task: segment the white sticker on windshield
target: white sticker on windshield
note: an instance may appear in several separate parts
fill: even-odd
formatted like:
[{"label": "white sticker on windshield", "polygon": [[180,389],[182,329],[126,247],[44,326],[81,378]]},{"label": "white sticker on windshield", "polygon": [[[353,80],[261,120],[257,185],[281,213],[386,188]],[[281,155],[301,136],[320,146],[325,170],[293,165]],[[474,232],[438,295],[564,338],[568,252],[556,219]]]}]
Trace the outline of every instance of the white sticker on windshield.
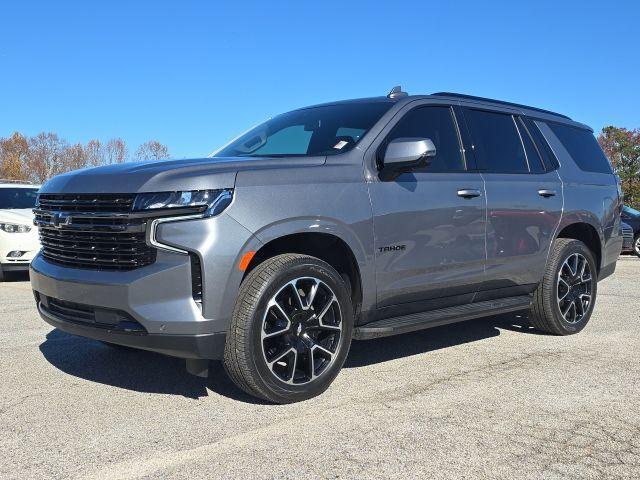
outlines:
[{"label": "white sticker on windshield", "polygon": [[341,139],[333,148],[336,149],[341,149],[347,145],[349,143]]}]

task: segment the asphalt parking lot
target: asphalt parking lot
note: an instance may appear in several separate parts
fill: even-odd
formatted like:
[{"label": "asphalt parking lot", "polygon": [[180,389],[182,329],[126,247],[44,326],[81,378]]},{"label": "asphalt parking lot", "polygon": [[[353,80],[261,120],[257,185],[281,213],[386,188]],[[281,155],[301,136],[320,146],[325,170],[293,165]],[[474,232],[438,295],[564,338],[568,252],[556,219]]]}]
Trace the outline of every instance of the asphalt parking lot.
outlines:
[{"label": "asphalt parking lot", "polygon": [[599,284],[598,302],[590,324],[580,335],[562,338],[542,335],[530,329],[521,315],[489,318],[397,337],[354,343],[346,366],[330,390],[318,398],[299,404],[280,406],[259,404],[236,389],[218,367],[207,380],[186,375],[182,361],[144,352],[114,350],[99,343],[53,330],[37,317],[29,284],[23,276],[0,286],[0,478],[80,478],[84,479],[157,478],[445,478],[640,478],[640,302],[637,295],[640,275],[640,259],[622,256],[615,275]]}]

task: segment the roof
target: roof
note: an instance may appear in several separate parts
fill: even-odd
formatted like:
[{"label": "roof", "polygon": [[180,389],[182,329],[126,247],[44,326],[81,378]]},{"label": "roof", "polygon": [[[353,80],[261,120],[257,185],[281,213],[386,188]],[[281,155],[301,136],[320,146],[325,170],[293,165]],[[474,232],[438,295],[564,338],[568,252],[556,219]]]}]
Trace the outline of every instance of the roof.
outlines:
[{"label": "roof", "polygon": [[303,110],[312,108],[339,105],[358,103],[389,103],[393,104],[400,100],[399,98],[393,99],[384,96],[378,97],[368,97],[364,98],[348,99],[317,104],[307,106],[295,109],[293,111],[299,110]]},{"label": "roof", "polygon": [[428,95],[407,95],[400,91],[403,95],[391,98],[386,96],[352,99],[331,102],[303,107],[296,110],[302,110],[310,108],[345,104],[356,103],[393,103],[406,102],[421,98],[437,97],[438,98],[448,98],[458,100],[467,100],[500,106],[504,106],[527,110],[557,117],[567,120],[573,120],[569,117],[559,113],[544,109],[517,103],[464,94],[449,92],[438,92]]},{"label": "roof", "polygon": [[447,92],[437,92],[432,94],[432,96],[441,97],[445,97],[459,99],[476,101],[504,106],[509,106],[538,112],[561,117],[565,119],[572,120],[568,116],[551,111],[539,108],[521,104],[500,100],[457,93]]}]

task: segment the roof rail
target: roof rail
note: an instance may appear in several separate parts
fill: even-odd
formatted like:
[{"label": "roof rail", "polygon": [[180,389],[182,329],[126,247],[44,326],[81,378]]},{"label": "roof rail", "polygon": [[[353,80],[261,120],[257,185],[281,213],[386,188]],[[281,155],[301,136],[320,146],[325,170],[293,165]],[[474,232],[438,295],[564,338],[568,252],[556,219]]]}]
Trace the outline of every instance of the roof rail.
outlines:
[{"label": "roof rail", "polygon": [[0,183],[8,183],[21,184],[32,185],[32,182],[25,180],[5,179],[1,179],[0,177]]},{"label": "roof rail", "polygon": [[458,98],[493,103],[501,105],[509,106],[527,109],[539,112],[561,117],[570,120],[572,119],[568,116],[551,111],[539,108],[521,104],[498,100],[488,98],[456,93],[448,92],[439,92],[431,94],[434,96],[442,96]]}]

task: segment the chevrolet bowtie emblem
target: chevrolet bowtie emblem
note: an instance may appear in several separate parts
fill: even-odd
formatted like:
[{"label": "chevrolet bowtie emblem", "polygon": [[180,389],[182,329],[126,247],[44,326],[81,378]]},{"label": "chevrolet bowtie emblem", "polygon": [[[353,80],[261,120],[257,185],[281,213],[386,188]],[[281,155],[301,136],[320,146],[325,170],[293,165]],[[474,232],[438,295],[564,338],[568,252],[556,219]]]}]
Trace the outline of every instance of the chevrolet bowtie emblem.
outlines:
[{"label": "chevrolet bowtie emblem", "polygon": [[71,225],[72,221],[72,217],[66,213],[54,213],[51,217],[50,221],[50,225],[56,228],[61,228],[65,226]]}]

